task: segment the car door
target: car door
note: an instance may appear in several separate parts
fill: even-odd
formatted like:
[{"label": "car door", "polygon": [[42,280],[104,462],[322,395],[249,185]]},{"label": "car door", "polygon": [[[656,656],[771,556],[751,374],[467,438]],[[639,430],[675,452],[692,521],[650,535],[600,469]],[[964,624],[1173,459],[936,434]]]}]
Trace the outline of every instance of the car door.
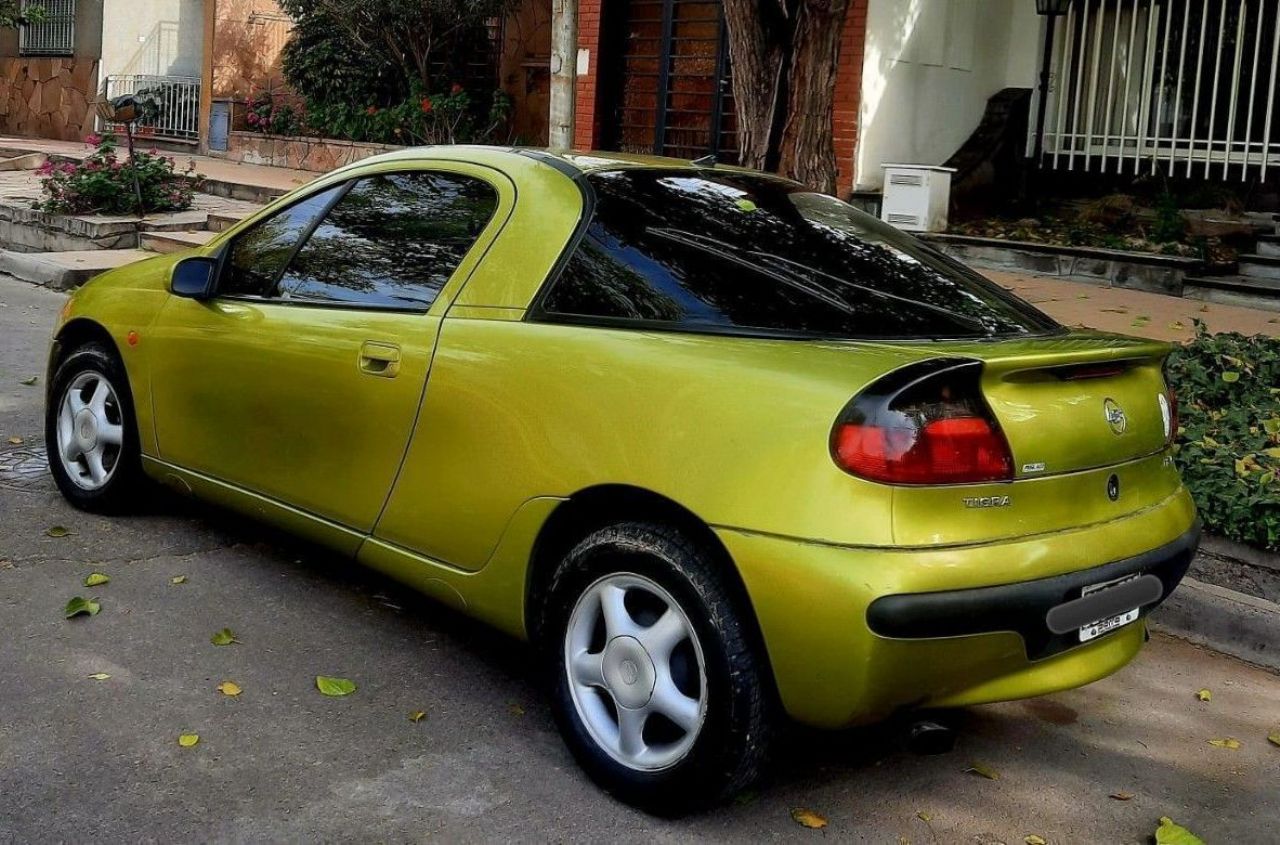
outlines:
[{"label": "car door", "polygon": [[500,227],[500,179],[487,170],[460,164],[364,176],[312,192],[283,210],[238,232],[225,248],[216,297],[205,301],[170,297],[153,328],[152,391],[160,460],[267,496],[362,532],[370,532],[398,472],[419,407],[445,302],[440,295],[452,279],[463,279]]}]

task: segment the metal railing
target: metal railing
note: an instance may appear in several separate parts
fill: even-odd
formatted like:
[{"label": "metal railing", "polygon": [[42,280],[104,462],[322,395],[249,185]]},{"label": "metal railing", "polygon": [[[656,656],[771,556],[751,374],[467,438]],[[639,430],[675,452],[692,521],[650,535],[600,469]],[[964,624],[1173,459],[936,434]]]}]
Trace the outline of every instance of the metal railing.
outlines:
[{"label": "metal railing", "polygon": [[40,7],[44,14],[41,21],[19,27],[19,55],[24,56],[73,56],[75,43],[75,0],[23,0],[21,8],[24,12],[30,7]]},{"label": "metal railing", "polygon": [[199,112],[201,83],[199,78],[156,75],[110,75],[105,80],[105,94],[109,98],[132,93],[139,101],[141,116],[135,124],[140,134],[163,138],[193,140],[199,138]]},{"label": "metal railing", "polygon": [[1057,38],[1053,58],[1055,81],[1048,105],[1045,139],[1045,164],[1057,169],[1114,172],[1162,171],[1182,177],[1215,178],[1266,176],[1269,167],[1280,166],[1280,138],[1276,138],[1277,70],[1280,65],[1280,0],[1074,0]]}]

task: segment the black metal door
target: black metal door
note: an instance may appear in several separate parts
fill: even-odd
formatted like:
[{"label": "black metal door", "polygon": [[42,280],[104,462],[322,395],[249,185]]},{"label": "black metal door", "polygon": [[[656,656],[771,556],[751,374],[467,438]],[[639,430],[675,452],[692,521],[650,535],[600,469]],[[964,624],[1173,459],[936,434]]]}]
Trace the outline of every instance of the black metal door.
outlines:
[{"label": "black metal door", "polygon": [[608,149],[636,153],[650,153],[688,159],[714,154],[722,162],[735,162],[738,156],[734,108],[723,9],[719,0],[625,0],[605,4],[600,80],[603,145]]}]

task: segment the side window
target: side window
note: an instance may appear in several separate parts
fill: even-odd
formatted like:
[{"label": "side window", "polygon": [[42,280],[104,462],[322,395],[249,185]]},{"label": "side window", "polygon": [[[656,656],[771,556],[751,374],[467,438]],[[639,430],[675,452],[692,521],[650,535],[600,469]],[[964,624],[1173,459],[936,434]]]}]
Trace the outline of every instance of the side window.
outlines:
[{"label": "side window", "polygon": [[341,184],[311,196],[285,209],[237,236],[231,247],[227,273],[220,285],[220,293],[243,296],[272,296],[276,282],[301,238],[345,186]]},{"label": "side window", "polygon": [[280,295],[286,298],[427,310],[492,217],[499,199],[493,187],[480,179],[456,174],[409,172],[368,177],[359,181],[330,211],[289,265],[279,285]]}]

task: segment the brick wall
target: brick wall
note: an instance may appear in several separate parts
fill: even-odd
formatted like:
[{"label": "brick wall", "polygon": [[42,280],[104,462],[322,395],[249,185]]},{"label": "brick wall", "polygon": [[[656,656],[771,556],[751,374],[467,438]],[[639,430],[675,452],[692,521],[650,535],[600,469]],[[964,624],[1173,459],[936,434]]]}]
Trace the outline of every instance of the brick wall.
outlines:
[{"label": "brick wall", "polygon": [[[855,166],[868,0],[852,0],[842,38],[840,59],[837,76],[832,130],[838,169],[837,193],[847,197],[856,181]],[[578,47],[591,51],[588,73],[578,77],[575,107],[575,147],[584,150],[597,148],[601,135],[596,106],[602,0],[579,0],[579,22]]]},{"label": "brick wall", "polygon": [[588,73],[578,76],[575,103],[574,130],[574,147],[580,150],[589,150],[597,148],[600,131],[596,113],[597,75],[600,58],[599,53],[601,18],[603,0],[579,0],[578,15],[578,47],[590,51]]}]

